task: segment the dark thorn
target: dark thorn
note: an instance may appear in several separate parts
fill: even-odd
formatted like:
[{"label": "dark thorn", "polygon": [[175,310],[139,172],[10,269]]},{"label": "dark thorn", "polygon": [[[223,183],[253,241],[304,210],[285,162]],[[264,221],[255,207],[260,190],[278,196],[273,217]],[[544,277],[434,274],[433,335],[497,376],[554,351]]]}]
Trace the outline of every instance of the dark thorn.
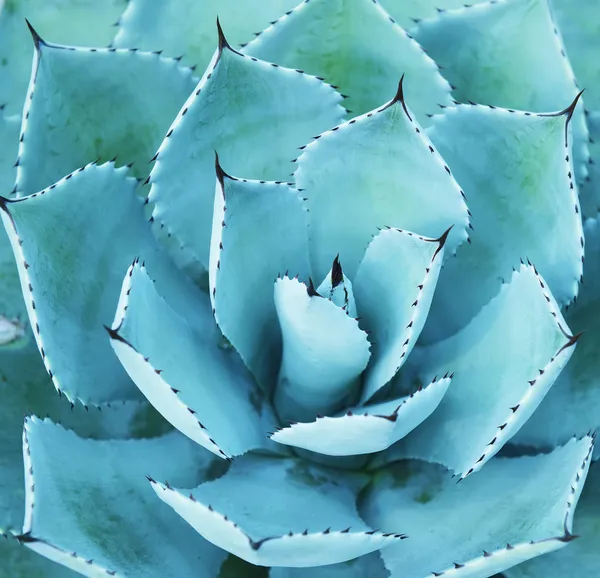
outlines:
[{"label": "dark thorn", "polygon": [[336,287],[343,282],[344,278],[342,268],[339,259],[339,253],[335,258],[333,262],[331,276],[332,289]]},{"label": "dark thorn", "polygon": [[571,104],[567,107],[561,111],[554,113],[539,114],[539,116],[547,117],[566,116],[565,131],[565,146],[568,141],[568,126],[573,115],[577,104],[581,96],[585,89],[582,89],[577,95]]},{"label": "dark thorn", "polygon": [[218,34],[218,48],[220,54],[225,49],[233,50],[232,49],[225,36],[218,17],[216,21]]},{"label": "dark thorn", "polygon": [[219,159],[218,153],[215,150],[215,169],[217,178],[222,187],[223,187],[224,181],[225,178],[232,179],[232,177],[224,171],[220,164]]},{"label": "dark thorn", "polygon": [[27,25],[31,34],[34,44],[36,51],[39,51],[42,45],[47,46],[47,44],[40,36],[27,19],[25,19]]},{"label": "dark thorn", "polygon": [[403,88],[404,75],[403,73],[399,82],[397,91],[395,96],[387,105],[383,107],[380,111],[382,111],[399,102],[400,102],[409,120],[412,122],[412,119],[406,106],[404,97]]},{"label": "dark thorn", "polygon": [[307,289],[307,294],[311,297],[321,297],[321,295],[316,291],[312,278],[309,278],[309,283]]}]

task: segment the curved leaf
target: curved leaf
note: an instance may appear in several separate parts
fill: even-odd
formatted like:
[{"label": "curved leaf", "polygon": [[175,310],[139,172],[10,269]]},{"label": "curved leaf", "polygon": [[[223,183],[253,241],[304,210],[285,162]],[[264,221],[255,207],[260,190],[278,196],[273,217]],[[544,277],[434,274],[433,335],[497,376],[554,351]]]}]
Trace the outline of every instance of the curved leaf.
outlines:
[{"label": "curved leaf", "polygon": [[177,313],[159,293],[144,267],[136,263],[128,271],[121,292],[122,318],[118,313],[110,333],[112,347],[130,376],[142,392],[164,417],[187,436],[220,457],[230,457],[265,445],[267,425],[260,422],[264,401],[260,392],[234,353],[218,347],[218,332],[212,319],[208,295],[202,295],[197,302],[197,309],[203,309],[206,320],[199,328]]},{"label": "curved leaf", "polygon": [[358,269],[355,280],[356,293],[362,325],[373,334],[373,358],[365,376],[362,398],[363,403],[370,398],[393,378],[409,356],[425,323],[442,263],[448,231],[438,239],[428,239],[407,231],[391,229],[380,232],[369,245]]},{"label": "curved leaf", "polygon": [[346,562],[325,566],[309,568],[310,569],[278,567],[270,569],[269,578],[363,578],[367,576],[370,578],[389,578],[389,574],[386,570],[384,565],[378,552],[374,552]]},{"label": "curved leaf", "polygon": [[163,2],[157,3],[153,0],[129,0],[127,8],[119,20],[119,27],[112,46],[124,48],[138,48],[142,50],[164,50],[167,55],[177,57],[184,55],[185,60],[202,71],[209,65],[217,40],[217,31],[214,25],[215,19],[219,17],[233,44],[247,42],[252,36],[265,28],[271,21],[295,6],[299,0],[246,0],[241,3],[237,0],[179,0],[175,2]]},{"label": "curved leaf", "polygon": [[545,283],[532,267],[522,266],[501,289],[499,294],[462,330],[454,336],[429,347],[414,351],[408,363],[408,371],[400,376],[407,383],[411,378],[422,384],[448,370],[456,372],[452,386],[433,415],[419,428],[401,442],[401,453],[406,457],[423,459],[444,464],[463,478],[480,469],[518,430],[538,406],[573,353],[579,335],[572,337],[556,303],[545,287]]},{"label": "curved leaf", "polygon": [[290,184],[238,179],[225,174],[217,164],[217,185],[214,200],[213,232],[211,241],[209,277],[211,297],[217,323],[261,385],[269,388],[276,380],[281,352],[281,336],[273,296],[273,282],[277,276],[289,270],[291,274],[307,278],[309,274],[306,210],[298,193]]},{"label": "curved leaf", "polygon": [[293,169],[292,159],[299,153],[296,149],[314,135],[338,122],[345,111],[339,104],[341,97],[332,87],[312,76],[257,60],[233,51],[221,33],[219,47],[202,79],[173,123],[158,151],[150,179],[151,185],[150,200],[155,203],[153,217],[161,223],[207,268],[208,264],[214,193],[214,150],[218,152],[225,166],[254,179],[287,180]]},{"label": "curved leaf", "polygon": [[350,317],[356,317],[356,306],[352,284],[350,280],[343,271],[338,257],[336,257],[330,270],[316,290],[319,295],[329,300],[340,308],[344,309]]},{"label": "curved leaf", "polygon": [[74,433],[52,423],[32,417],[26,420],[23,441],[26,470],[27,504],[23,533],[19,538],[28,548],[87,576],[126,575],[132,578],[176,578],[191,575],[201,578],[215,578],[227,553],[214,547],[193,532],[169,509],[157,503],[144,477],[146,471],[187,484],[211,475],[211,457],[176,432],[154,440],[98,441],[79,438]]},{"label": "curved leaf", "polygon": [[357,320],[349,316],[346,311],[328,299],[316,294],[314,290],[297,280],[284,277],[275,281],[274,302],[281,328],[283,343],[283,353],[278,382],[275,390],[274,403],[280,417],[295,420],[309,420],[319,413],[328,413],[339,409],[356,398],[358,381],[370,358],[370,346],[365,332],[360,329]]},{"label": "curved leaf", "polygon": [[[539,112],[559,110],[574,99],[579,91],[559,33],[553,21],[547,0],[505,0],[484,3],[440,13],[433,19],[419,22],[413,33],[434,60],[443,67],[446,78],[457,88],[453,95],[461,102],[472,101],[507,108]],[[588,147],[588,133],[582,107],[573,114],[575,172],[580,183],[587,174]]]},{"label": "curved leaf", "polygon": [[[464,0],[376,0],[381,3],[394,19],[398,21],[402,26],[410,27],[424,18],[431,18],[437,15],[441,11],[449,9],[463,8],[465,4]],[[487,0],[472,0],[472,4],[482,3]]]},{"label": "curved leaf", "polygon": [[450,385],[451,377],[444,376],[440,379],[435,378],[429,385],[406,397],[367,406],[352,408],[336,416],[330,417],[319,416],[316,420],[310,423],[293,423],[288,427],[278,430],[270,438],[279,443],[309,450],[327,455],[340,456],[367,454],[382,451],[404,437],[423,422],[436,409]]},{"label": "curved leaf", "polygon": [[9,115],[5,112],[4,107],[0,107],[0,191],[5,195],[13,189],[16,177],[16,170],[15,163],[18,153],[19,135],[21,120],[19,115]]},{"label": "curved leaf", "polygon": [[525,112],[466,105],[447,110],[442,116],[434,117],[429,136],[450,165],[464,189],[472,216],[472,244],[459,247],[455,259],[450,259],[441,274],[424,337],[439,339],[451,335],[466,324],[497,292],[500,279],[508,278],[520,259],[528,258],[536,264],[559,304],[567,304],[576,296],[582,271],[583,236],[578,198],[574,182],[571,148],[565,137],[575,102],[556,116],[535,115]]},{"label": "curved leaf", "polygon": [[449,235],[448,248],[452,254],[460,242],[466,239],[467,211],[460,189],[447,166],[418,125],[404,102],[402,81],[396,97],[381,108],[351,120],[323,134],[306,146],[297,162],[296,183],[306,197],[309,210],[311,260],[316,278],[322,278],[327,272],[334,257],[338,252],[349,277],[353,278],[372,236],[383,226],[402,228],[435,237],[452,225],[456,225]]},{"label": "curved leaf", "polygon": [[152,486],[159,498],[168,504],[209,541],[251,563],[264,566],[310,567],[342,562],[374,551],[402,539],[404,535],[393,533],[383,534],[368,527],[357,514],[355,504],[356,496],[337,471],[334,479],[326,472],[293,459],[275,459],[251,456],[238,459],[226,474],[217,480],[203,484],[192,490],[176,490],[160,482],[152,482]]},{"label": "curved leaf", "polygon": [[156,53],[146,53],[130,50],[94,49],[77,48],[46,43],[32,30],[36,47],[32,76],[25,107],[19,151],[16,188],[20,194],[30,194],[50,185],[68,173],[96,159],[106,161],[117,156],[122,164],[136,162],[133,173],[138,177],[146,177],[147,163],[160,143],[171,121],[195,85],[191,70],[182,68],[176,60],[163,57]]},{"label": "curved leaf", "polygon": [[485,578],[530,558],[564,547],[573,539],[572,530],[573,515],[590,465],[593,444],[590,437],[574,440],[546,455],[508,459],[494,459],[482,471],[459,484],[452,482],[442,468],[423,462],[404,462],[382,472],[364,500],[360,513],[372,524],[388,529],[405,519],[410,528],[410,540],[382,550],[381,554],[392,578],[420,578],[431,575],[449,575],[458,577]]},{"label": "curved leaf", "polygon": [[[118,400],[139,398],[139,394],[114,355],[102,326],[112,320],[124,273],[135,257],[141,253],[169,279],[173,269],[158,247],[144,218],[141,200],[135,195],[136,181],[127,176],[127,168],[115,169],[112,162],[99,166],[92,163],[65,177],[47,189],[16,201],[2,200],[0,211],[15,254],[28,313],[37,343],[56,388],[64,393],[70,400],[79,399],[85,404],[97,404]],[[189,302],[191,286],[184,285],[175,287],[178,297],[173,301],[184,310]]]},{"label": "curved leaf", "polygon": [[426,113],[433,113],[438,104],[451,105],[450,86],[440,74],[435,63],[406,31],[396,24],[379,4],[370,0],[304,0],[296,8],[285,14],[244,47],[244,53],[291,68],[304,70],[312,74],[323,76],[348,96],[346,106],[357,114],[363,114],[377,107],[386,95],[392,96],[397,85],[399,72],[405,73],[410,81],[407,91],[408,100],[414,104],[413,110],[420,122],[426,121]]},{"label": "curved leaf", "polygon": [[591,164],[588,165],[588,176],[584,183],[581,185],[579,194],[583,216],[594,217],[600,212],[600,107],[599,110],[587,114],[587,118],[590,130],[590,141],[589,145],[591,156]]}]

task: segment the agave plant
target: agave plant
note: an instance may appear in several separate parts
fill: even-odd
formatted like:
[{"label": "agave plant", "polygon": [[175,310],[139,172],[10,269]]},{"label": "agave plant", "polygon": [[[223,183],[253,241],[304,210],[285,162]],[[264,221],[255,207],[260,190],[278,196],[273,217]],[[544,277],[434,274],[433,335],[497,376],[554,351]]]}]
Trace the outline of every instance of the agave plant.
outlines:
[{"label": "agave plant", "polygon": [[600,187],[594,136],[600,136],[600,9],[594,0],[492,0],[465,7],[453,0],[395,0],[173,0],[5,0],[0,6],[0,136],[0,212],[6,233],[0,250],[0,440],[0,577],[232,578],[359,578],[489,577],[503,571],[507,578],[597,575],[600,472],[592,448],[600,414],[597,350],[600,341],[600,229],[597,216]]}]

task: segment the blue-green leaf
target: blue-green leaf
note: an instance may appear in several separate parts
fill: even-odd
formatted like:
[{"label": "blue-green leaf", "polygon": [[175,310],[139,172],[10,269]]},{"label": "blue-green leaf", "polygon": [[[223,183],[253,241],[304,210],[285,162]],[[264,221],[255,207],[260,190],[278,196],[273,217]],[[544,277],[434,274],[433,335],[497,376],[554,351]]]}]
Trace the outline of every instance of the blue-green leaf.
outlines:
[{"label": "blue-green leaf", "polygon": [[[394,19],[398,21],[403,26],[412,26],[421,19],[426,18],[431,18],[437,15],[439,11],[450,9],[463,8],[465,3],[464,0],[376,0],[381,3]],[[480,3],[487,0],[472,0],[472,4]]]},{"label": "blue-green leaf", "polygon": [[575,514],[573,531],[579,538],[568,547],[544,556],[538,557],[505,571],[507,578],[562,578],[566,576],[593,576],[597,573],[600,563],[598,547],[600,520],[600,461],[591,464],[586,482]]},{"label": "blue-green leaf", "polygon": [[356,305],[352,283],[343,271],[338,257],[336,257],[330,270],[316,290],[319,295],[329,300],[340,308],[343,308],[350,317],[356,317]]},{"label": "blue-green leaf", "polygon": [[[77,399],[88,405],[141,397],[113,353],[102,325],[110,324],[116,307],[123,276],[134,258],[141,254],[163,273],[162,278],[169,279],[172,268],[158,247],[143,214],[142,202],[135,193],[136,180],[127,176],[127,168],[116,169],[111,162],[100,166],[92,164],[68,175],[47,189],[16,201],[4,199],[1,206],[2,218],[15,254],[29,317],[40,352],[57,389],[65,393],[70,400]],[[177,287],[178,297],[173,301],[185,311],[191,286]]]},{"label": "blue-green leaf", "polygon": [[225,175],[217,164],[218,179],[214,201],[213,232],[211,241],[209,278],[211,297],[218,325],[260,383],[268,388],[275,383],[281,355],[281,334],[273,297],[273,283],[276,277],[288,271],[305,279],[309,277],[307,219],[306,210],[297,190],[289,184],[239,179]]},{"label": "blue-green leaf", "polygon": [[399,519],[407,524],[411,539],[382,550],[381,554],[392,578],[421,578],[432,575],[485,578],[530,558],[564,547],[572,540],[573,515],[590,466],[593,443],[589,436],[580,440],[574,440],[546,455],[508,459],[494,459],[478,474],[456,484],[442,468],[423,462],[402,462],[381,472],[362,503],[361,513],[369,523],[387,530],[397,526]]},{"label": "blue-green leaf", "polygon": [[[444,70],[446,78],[456,87],[455,96],[461,102],[472,101],[506,108],[542,112],[560,109],[573,100],[579,91],[558,30],[554,24],[547,0],[506,0],[501,2],[490,2],[439,13],[435,18],[419,22],[413,33],[417,39]],[[573,114],[575,172],[579,181],[583,180],[587,173],[588,147],[588,133],[582,107]]]},{"label": "blue-green leaf", "polygon": [[7,104],[11,113],[21,113],[23,103],[30,78],[31,64],[34,48],[25,20],[27,17],[42,34],[50,36],[57,42],[76,45],[99,46],[108,44],[114,32],[113,25],[127,5],[127,0],[105,0],[101,2],[94,0],[78,0],[74,2],[66,2],[62,0],[5,0],[0,6],[0,72],[2,79],[0,86],[0,104]]},{"label": "blue-green leaf", "polygon": [[168,504],[209,541],[251,563],[264,566],[310,567],[342,562],[374,551],[404,538],[395,532],[385,534],[371,529],[359,518],[355,504],[356,496],[339,471],[334,474],[294,459],[268,458],[256,456],[250,456],[238,459],[224,476],[212,482],[205,483],[192,490],[178,490],[158,481],[151,484],[159,498]]},{"label": "blue-green leaf", "polygon": [[310,222],[310,246],[313,269],[316,278],[324,277],[338,252],[348,276],[353,278],[370,241],[379,228],[386,226],[398,227],[432,237],[438,236],[451,225],[456,225],[448,237],[448,252],[454,252],[458,244],[467,238],[465,228],[468,223],[467,208],[461,196],[461,192],[448,167],[429,141],[405,104],[402,81],[396,97],[387,104],[374,111],[351,120],[321,135],[304,149],[297,162],[296,184],[307,198]]},{"label": "blue-green leaf", "polygon": [[341,97],[333,88],[315,77],[245,56],[233,50],[221,34],[219,47],[202,79],[174,121],[156,155],[156,163],[151,173],[150,200],[155,203],[154,218],[163,225],[207,268],[208,264],[215,184],[214,175],[214,150],[218,151],[223,165],[238,174],[255,179],[287,180],[294,167],[292,160],[298,156],[297,147],[304,144],[313,136],[339,122],[345,111],[340,105]]},{"label": "blue-green leaf", "polygon": [[112,575],[136,578],[179,578],[183,576],[196,576],[200,578],[215,578],[227,553],[214,547],[192,531],[168,508],[158,504],[144,476],[148,473],[171,479],[176,483],[191,484],[211,476],[212,460],[209,454],[176,432],[152,440],[98,441],[80,438],[52,422],[33,417],[26,420],[23,440],[26,471],[27,504],[23,533],[20,538],[29,548],[86,576],[95,577]]},{"label": "blue-green leaf", "polygon": [[434,376],[449,371],[456,372],[452,385],[435,412],[425,423],[401,442],[401,453],[406,457],[423,459],[444,464],[463,478],[478,470],[508,441],[533,413],[573,353],[578,336],[572,337],[556,303],[533,267],[523,266],[501,289],[499,294],[461,331],[448,339],[414,352],[400,377],[411,387],[411,380],[426,384]]},{"label": "blue-green leaf", "polygon": [[24,114],[17,170],[17,193],[30,194],[48,186],[70,172],[97,159],[104,161],[117,157],[121,164],[135,163],[133,170],[136,177],[145,177],[148,173],[147,163],[160,143],[172,119],[196,84],[191,70],[181,67],[176,60],[166,58],[156,53],[144,53],[132,50],[82,49],[46,43],[32,31],[37,48]]},{"label": "blue-green leaf", "polygon": [[242,52],[262,59],[324,77],[348,97],[345,105],[356,114],[363,114],[377,107],[386,96],[392,97],[397,85],[399,73],[405,73],[410,82],[407,89],[408,100],[413,103],[413,111],[421,123],[427,119],[426,114],[434,112],[438,104],[451,105],[450,85],[440,74],[435,63],[412,37],[392,19],[378,3],[371,0],[304,0],[293,10],[283,15],[247,45]]},{"label": "blue-green leaf", "polygon": [[599,109],[588,114],[587,118],[590,130],[590,141],[589,145],[592,163],[588,167],[588,176],[584,183],[580,186],[579,194],[583,216],[595,217],[600,210],[600,106]]},{"label": "blue-green leaf", "polygon": [[433,119],[434,123],[428,134],[450,165],[464,189],[472,216],[472,244],[459,247],[455,259],[450,259],[441,273],[428,324],[424,332],[426,339],[437,339],[451,335],[466,324],[498,291],[500,279],[507,279],[521,258],[534,262],[560,305],[568,304],[576,295],[582,270],[583,238],[580,209],[574,181],[571,147],[566,138],[575,101],[565,112],[556,116],[535,115],[525,112],[466,105],[449,109],[442,115]]},{"label": "blue-green leaf", "polygon": [[356,274],[355,287],[361,326],[372,332],[373,346],[373,358],[366,373],[361,401],[366,401],[393,378],[409,356],[418,338],[427,318],[444,255],[444,248],[449,230],[437,239],[425,238],[408,231],[389,229],[378,234],[369,245]]},{"label": "blue-green leaf", "polygon": [[336,411],[355,400],[360,376],[370,359],[370,347],[366,333],[359,328],[358,321],[348,315],[346,311],[328,299],[314,292],[314,288],[294,279],[283,277],[275,281],[274,300],[283,338],[283,356],[274,398],[274,402],[280,417],[295,420],[310,420],[316,415]]},{"label": "blue-green leaf", "polygon": [[384,450],[405,436],[423,422],[436,409],[450,385],[451,377],[445,376],[440,379],[436,378],[427,386],[406,397],[367,406],[354,407],[333,417],[319,417],[311,423],[293,423],[288,427],[278,430],[270,438],[279,443],[309,450],[327,455],[340,456],[367,454]]},{"label": "blue-green leaf", "polygon": [[15,163],[18,153],[19,133],[20,129],[21,119],[19,115],[10,115],[6,113],[4,107],[0,107],[0,193],[5,195],[13,189],[16,177],[16,170]]},{"label": "blue-green leaf", "polygon": [[[235,353],[219,347],[219,333],[212,318],[208,294],[199,294],[186,319],[172,309],[168,301],[170,295],[161,296],[144,267],[136,263],[128,271],[121,292],[122,300],[110,333],[112,346],[124,367],[142,392],[164,417],[190,438],[221,457],[230,457],[265,445],[267,429],[274,423],[261,423],[261,414],[265,408],[262,394]],[[194,323],[195,318],[201,311],[205,318],[202,324]]]},{"label": "blue-green leaf", "polygon": [[374,552],[342,563],[324,566],[309,568],[294,568],[278,567],[270,569],[269,578],[381,578],[389,578],[389,575],[378,552]]},{"label": "blue-green leaf", "polygon": [[217,31],[214,24],[218,16],[228,34],[229,39],[234,45],[248,41],[251,37],[265,28],[270,22],[295,6],[301,0],[245,0],[241,2],[237,0],[177,0],[177,2],[161,2],[157,3],[153,0],[129,0],[127,8],[119,20],[119,27],[112,46],[126,48],[138,48],[144,50],[164,50],[167,55],[175,57],[183,56],[185,61],[196,66],[201,72],[208,66],[217,42]]}]

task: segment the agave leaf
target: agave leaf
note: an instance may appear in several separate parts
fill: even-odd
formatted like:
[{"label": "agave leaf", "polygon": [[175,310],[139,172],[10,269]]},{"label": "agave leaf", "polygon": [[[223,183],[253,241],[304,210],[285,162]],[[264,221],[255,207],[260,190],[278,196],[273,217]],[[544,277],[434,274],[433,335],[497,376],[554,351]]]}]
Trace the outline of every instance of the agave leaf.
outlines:
[{"label": "agave leaf", "polygon": [[311,420],[316,414],[336,411],[356,398],[359,377],[370,359],[370,346],[365,332],[360,329],[357,320],[349,316],[345,310],[315,292],[313,287],[286,276],[275,281],[274,299],[283,339],[283,356],[274,401],[280,417],[295,420]]},{"label": "agave leaf", "polygon": [[378,552],[374,552],[342,563],[325,566],[310,568],[294,568],[278,567],[270,569],[269,578],[363,578],[367,576],[370,578],[388,578],[389,575]]},{"label": "agave leaf", "polygon": [[289,184],[239,179],[225,175],[217,161],[217,186],[214,195],[214,211],[209,274],[211,298],[218,325],[260,383],[268,388],[274,383],[281,355],[281,336],[273,296],[273,283],[276,277],[288,270],[292,276],[297,274],[304,278],[309,277],[307,219],[306,210],[297,190]]},{"label": "agave leaf", "polygon": [[[413,25],[424,18],[432,18],[442,11],[449,9],[463,8],[465,3],[463,0],[378,0],[396,21],[397,20],[402,26],[408,27]],[[481,3],[486,0],[472,0],[471,4]]]},{"label": "agave leaf", "polygon": [[580,197],[582,211],[584,216],[595,217],[600,210],[600,110],[588,113],[587,118],[590,130],[590,141],[589,145],[591,157],[591,163],[588,167],[588,178],[580,187],[579,197]]},{"label": "agave leaf", "polygon": [[509,283],[502,286],[500,292],[463,330],[446,340],[414,352],[409,361],[408,371],[400,376],[407,382],[412,378],[423,384],[448,370],[456,372],[452,386],[430,419],[401,442],[402,453],[407,457],[423,459],[444,464],[463,478],[478,470],[512,437],[535,410],[573,353],[578,336],[572,337],[555,301],[547,291],[544,281],[532,267],[524,266],[513,274]]},{"label": "agave leaf", "polygon": [[[444,67],[446,78],[456,87],[455,96],[461,102],[471,101],[508,108],[539,112],[560,109],[573,100],[579,91],[558,30],[554,24],[547,0],[504,0],[500,2],[488,2],[454,11],[441,12],[434,19],[421,21],[412,32],[434,60]],[[573,113],[573,121],[575,174],[580,183],[587,175],[588,146],[588,132],[582,107]]]},{"label": "agave leaf", "polygon": [[586,258],[584,266],[584,282],[581,293],[576,303],[565,312],[565,317],[570,327],[576,330],[585,332],[571,360],[531,418],[513,440],[517,444],[546,448],[565,442],[573,434],[582,435],[589,431],[593,431],[600,427],[600,384],[598,377],[600,370],[600,360],[598,356],[600,328],[600,226],[597,220],[586,220],[584,228],[586,243]]},{"label": "agave leaf", "polygon": [[179,57],[183,54],[184,60],[202,70],[207,67],[213,55],[217,39],[217,31],[214,25],[215,19],[219,17],[224,26],[233,45],[248,41],[256,33],[264,29],[271,21],[296,5],[299,0],[246,0],[242,3],[237,0],[179,0],[175,3],[169,2],[161,2],[157,4],[154,0],[130,0],[125,11],[119,21],[118,30],[112,46],[124,48],[138,48],[144,50],[163,50],[168,56]]},{"label": "agave leaf", "polygon": [[548,555],[536,558],[505,571],[506,578],[561,578],[565,576],[594,576],[600,566],[598,547],[598,531],[600,519],[600,462],[595,462],[590,465],[588,476],[575,515],[573,532],[580,537],[567,548],[559,550]]},{"label": "agave leaf", "polygon": [[[353,278],[372,236],[383,226],[397,227],[434,237],[452,225],[456,225],[448,237],[448,251],[454,252],[458,244],[467,238],[465,228],[468,223],[467,209],[462,197],[460,188],[452,176],[448,167],[429,141],[405,104],[402,79],[397,94],[392,101],[370,113],[351,120],[321,135],[306,146],[297,161],[296,183],[307,199],[310,221],[311,259],[315,276],[319,279],[325,275],[338,252],[348,275]],[[344,218],[337,217],[342,209]]]},{"label": "agave leaf", "polygon": [[473,578],[485,578],[530,558],[564,547],[573,539],[572,531],[573,515],[590,465],[593,442],[589,436],[579,440],[574,440],[546,455],[508,459],[494,459],[478,474],[456,485],[442,468],[423,462],[403,462],[381,473],[362,503],[361,514],[373,525],[387,529],[396,526],[399,520],[405,520],[410,528],[410,540],[382,550],[381,554],[392,578],[421,578],[432,575],[448,575]]},{"label": "agave leaf", "polygon": [[0,107],[0,192],[5,195],[13,188],[16,177],[16,168],[14,164],[17,157],[20,125],[20,119],[19,115],[10,115],[6,112],[4,107]]},{"label": "agave leaf", "polygon": [[[16,201],[3,199],[0,211],[15,254],[25,301],[36,340],[44,361],[57,389],[65,393],[70,400],[77,398],[85,404],[97,404],[141,397],[112,351],[102,325],[109,324],[113,316],[124,274],[136,255],[143,253],[144,257],[163,272],[162,279],[179,278],[171,274],[172,267],[158,247],[144,218],[141,200],[135,195],[136,181],[128,176],[127,168],[115,169],[113,162],[102,165],[90,164],[68,175],[47,189]],[[172,281],[169,288],[178,295],[173,301],[181,311],[194,310],[189,304],[197,300],[193,287]]]},{"label": "agave leaf", "polygon": [[424,421],[436,409],[450,385],[451,377],[444,376],[440,379],[435,378],[428,386],[406,397],[367,406],[355,407],[332,417],[319,417],[311,423],[295,423],[274,433],[271,437],[276,442],[321,453],[326,455],[343,456],[365,454],[382,451],[405,436]]},{"label": "agave leaf", "polygon": [[52,385],[30,331],[25,334],[25,341],[18,346],[0,347],[0,435],[0,530],[0,535],[19,530],[23,520],[24,496],[22,441],[23,415],[32,412],[48,415],[74,429],[81,435],[95,438],[150,437],[166,431],[163,424],[167,425],[147,403],[133,401],[89,409],[78,404],[73,406],[64,398],[59,397]]},{"label": "agave leaf", "polygon": [[130,376],[153,405],[176,427],[191,439],[221,457],[230,457],[265,445],[265,426],[261,423],[262,399],[261,394],[235,353],[219,348],[216,328],[212,319],[208,294],[199,304],[203,309],[207,321],[200,327],[195,327],[170,307],[169,303],[160,295],[144,267],[136,263],[130,268],[123,283],[121,305],[110,332],[112,347]]},{"label": "agave leaf", "polygon": [[150,200],[155,203],[154,218],[163,225],[208,269],[214,193],[214,150],[218,152],[225,166],[254,179],[287,180],[294,167],[292,160],[298,153],[297,148],[314,135],[338,122],[345,111],[339,104],[341,97],[332,87],[309,75],[260,61],[233,51],[221,33],[218,48],[201,81],[180,112],[159,149],[151,176]]},{"label": "agave leaf", "polygon": [[176,432],[150,440],[119,440],[101,441],[84,439],[50,421],[32,417],[26,419],[23,440],[26,474],[27,503],[23,532],[18,538],[29,548],[86,576],[125,575],[132,578],[176,578],[189,575],[201,578],[215,578],[226,553],[214,547],[189,530],[170,509],[157,504],[144,476],[148,472],[185,484],[212,477],[214,469],[212,456]]},{"label": "agave leaf", "polygon": [[48,186],[69,172],[96,159],[106,161],[117,156],[122,164],[135,162],[134,174],[139,178],[147,175],[147,163],[160,143],[171,121],[195,85],[191,70],[181,67],[178,62],[155,53],[146,53],[130,50],[95,49],[79,48],[46,43],[32,30],[36,50],[24,113],[19,151],[16,188],[19,194],[29,194]]},{"label": "agave leaf", "polygon": [[441,274],[424,337],[430,340],[449,336],[465,325],[498,290],[498,278],[509,278],[513,267],[522,259],[528,258],[536,264],[560,305],[568,304],[576,295],[582,270],[583,238],[580,210],[573,175],[571,148],[564,138],[575,102],[558,116],[533,115],[529,113],[467,105],[449,109],[440,117],[435,117],[429,136],[450,164],[467,197],[474,230],[471,234],[472,244],[459,247],[455,259],[449,260]]},{"label": "agave leaf", "polygon": [[411,81],[407,89],[408,100],[414,104],[413,110],[420,123],[427,119],[427,114],[435,111],[438,104],[451,105],[450,85],[440,74],[436,64],[408,34],[386,12],[378,3],[371,0],[304,0],[295,9],[284,15],[260,34],[243,49],[244,53],[291,68],[304,70],[312,74],[323,76],[349,97],[344,104],[356,114],[363,114],[377,107],[385,95],[393,96],[397,84],[399,71],[403,71]]},{"label": "agave leaf", "polygon": [[408,231],[389,229],[378,234],[369,245],[357,271],[355,282],[361,325],[372,332],[373,346],[373,358],[365,377],[361,401],[366,401],[394,377],[411,352],[425,323],[442,263],[445,245],[449,230],[437,239],[424,238]]},{"label": "agave leaf", "polygon": [[338,257],[335,258],[331,269],[319,286],[316,291],[319,295],[330,300],[332,303],[345,310],[350,317],[356,317],[356,306],[352,282],[349,279],[344,272]]},{"label": "agave leaf", "polygon": [[20,113],[30,77],[31,62],[34,51],[25,22],[26,17],[44,34],[51,36],[58,42],[68,44],[107,45],[114,33],[112,26],[126,6],[128,0],[108,0],[100,3],[95,0],[77,0],[77,2],[66,2],[62,0],[5,0],[0,7],[0,64],[3,81],[0,85],[0,104],[7,104],[11,113]]},{"label": "agave leaf", "polygon": [[402,539],[403,535],[395,533],[385,535],[368,527],[357,514],[355,505],[356,495],[345,482],[343,475],[337,470],[334,477],[322,470],[294,459],[269,458],[256,456],[246,456],[235,461],[227,474],[215,481],[205,483],[192,490],[177,490],[157,481],[152,486],[159,498],[168,504],[209,541],[251,563],[264,566],[310,567],[342,562],[371,552]]}]

